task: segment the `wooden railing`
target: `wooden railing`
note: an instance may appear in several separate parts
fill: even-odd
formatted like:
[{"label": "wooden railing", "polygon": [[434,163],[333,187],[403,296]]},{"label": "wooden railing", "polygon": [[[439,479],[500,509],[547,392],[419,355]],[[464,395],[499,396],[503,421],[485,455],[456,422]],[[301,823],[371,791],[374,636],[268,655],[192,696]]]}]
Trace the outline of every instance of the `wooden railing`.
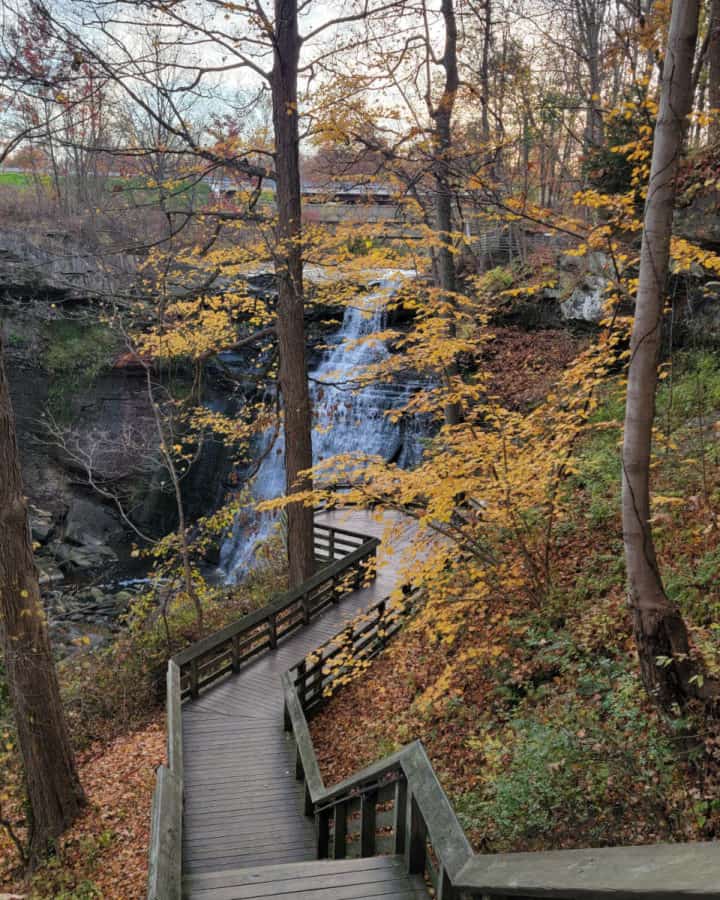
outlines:
[{"label": "wooden railing", "polygon": [[180,677],[179,666],[171,660],[168,665],[167,676],[166,722],[167,730],[167,765],[162,765],[158,768],[156,786],[152,801],[148,880],[148,900],[179,900],[182,892],[182,837],[183,769],[182,720]]},{"label": "wooden railing", "polygon": [[343,595],[360,587],[366,578],[373,578],[378,539],[315,523],[315,545],[322,553],[317,560],[329,562],[316,575],[275,601],[217,632],[193,644],[172,658],[181,670],[181,697],[197,697],[201,690],[229,672],[237,672],[244,663],[265,650],[275,648],[280,640],[304,624],[329,605],[340,600]]},{"label": "wooden railing", "polygon": [[333,692],[337,684],[345,683],[348,677],[362,669],[366,662],[384,649],[387,643],[400,628],[417,600],[418,593],[405,589],[402,598],[391,600],[386,598],[368,607],[331,640],[320,646],[291,670],[294,685],[306,714],[312,714]]},{"label": "wooden railing", "polygon": [[472,850],[420,742],[415,742],[331,788],[325,787],[318,765],[304,709],[294,682],[297,676],[295,668],[283,676],[285,703],[285,727],[293,733],[296,743],[296,777],[305,781],[305,814],[315,818],[318,858],[336,859],[391,854],[403,855],[408,873],[426,875],[440,900],[460,897],[455,889],[462,869],[472,857]]},{"label": "wooden railing", "polygon": [[559,900],[619,900],[626,898],[679,900],[720,899],[720,844],[714,842],[542,852],[475,855],[419,740],[328,789],[324,786],[306,717],[317,708],[324,691],[317,685],[316,664],[309,668],[305,659],[283,676],[286,730],[293,733],[296,744],[296,777],[305,783],[305,814],[315,819],[318,858],[342,858],[392,854],[403,855],[408,873],[424,875],[433,888],[435,900],[464,900],[468,898],[555,898]]},{"label": "wooden railing", "polygon": [[371,539],[364,535],[345,529],[314,522],[314,553],[317,561],[328,563],[345,557]]},{"label": "wooden railing", "polygon": [[327,606],[342,599],[343,595],[360,587],[367,580],[374,578],[378,539],[315,522],[314,539],[317,562],[327,563],[319,572],[299,587],[223,629],[196,642],[174,656],[168,663],[166,704],[168,764],[159,766],[152,805],[149,855],[148,900],[182,900],[182,813],[184,781],[182,731],[182,699],[197,696],[201,690],[229,672],[238,671],[242,664],[265,650],[274,649],[280,640],[309,621]]}]

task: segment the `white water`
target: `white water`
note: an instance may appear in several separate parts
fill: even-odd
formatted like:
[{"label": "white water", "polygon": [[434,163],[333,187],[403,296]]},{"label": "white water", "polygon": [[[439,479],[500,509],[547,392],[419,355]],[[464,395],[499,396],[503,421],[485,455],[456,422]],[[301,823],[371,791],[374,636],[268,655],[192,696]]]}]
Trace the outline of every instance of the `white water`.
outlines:
[{"label": "white water", "polygon": [[[419,436],[390,421],[385,411],[405,405],[411,385],[380,384],[357,389],[356,380],[363,369],[387,357],[389,352],[382,340],[373,340],[371,336],[383,330],[385,323],[384,303],[390,284],[385,283],[382,290],[358,300],[358,305],[346,308],[341,327],[315,370],[310,373],[312,398],[315,415],[313,438],[313,455],[315,463],[340,454],[354,453],[376,455],[404,466],[413,464],[421,454]],[[220,567],[227,581],[235,582],[246,573],[253,559],[257,543],[268,536],[275,522],[274,517],[256,512],[251,506],[237,516],[233,530],[221,548]],[[252,495],[256,501],[274,498],[284,494],[285,480],[283,457],[285,446],[281,435],[265,434],[258,451],[265,452],[274,436],[273,446],[263,460],[252,483]]]}]

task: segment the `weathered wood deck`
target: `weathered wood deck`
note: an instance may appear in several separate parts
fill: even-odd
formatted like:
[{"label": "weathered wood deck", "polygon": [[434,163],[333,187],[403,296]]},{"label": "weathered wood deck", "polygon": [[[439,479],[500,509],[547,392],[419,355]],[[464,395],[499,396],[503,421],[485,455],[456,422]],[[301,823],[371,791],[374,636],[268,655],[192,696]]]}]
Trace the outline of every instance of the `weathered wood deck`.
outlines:
[{"label": "weathered wood deck", "polygon": [[[396,568],[392,564],[409,535],[406,527],[391,544],[380,545],[377,578],[369,587],[354,592],[267,653],[183,707],[183,733],[185,768],[185,799],[183,823],[183,872],[186,896],[202,898],[301,897],[305,900],[336,900],[371,897],[406,898],[425,896],[420,886],[389,859],[309,863],[316,859],[316,839],[312,822],[303,815],[303,788],[295,778],[294,745],[282,728],[283,705],[280,676],[306,654],[335,635],[359,610],[388,595],[396,585]],[[381,537],[388,523],[387,515],[380,521],[365,511],[318,513],[318,521]],[[291,864],[303,863],[299,870]]]}]

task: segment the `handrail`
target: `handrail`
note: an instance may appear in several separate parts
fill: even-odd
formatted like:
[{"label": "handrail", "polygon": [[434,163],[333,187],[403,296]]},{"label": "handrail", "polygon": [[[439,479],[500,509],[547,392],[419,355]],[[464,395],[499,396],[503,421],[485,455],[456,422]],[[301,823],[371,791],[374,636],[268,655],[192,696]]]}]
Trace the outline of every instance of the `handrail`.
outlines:
[{"label": "handrail", "polygon": [[[315,753],[307,717],[318,704],[311,691],[305,704],[302,695],[305,659],[282,676],[285,705],[285,729],[294,733],[297,754],[296,775],[305,782],[305,813],[315,817],[318,858],[343,858],[352,845],[364,857],[385,851],[403,855],[408,873],[425,874],[434,886],[436,900],[457,900],[468,897],[499,898],[553,898],[559,900],[606,900],[625,898],[688,900],[720,898],[720,842],[704,842],[579,850],[475,855],[420,741],[415,741],[331,787],[325,787]],[[350,842],[348,832],[354,826],[358,829]]]},{"label": "handrail", "polygon": [[402,626],[403,622],[415,605],[418,595],[409,588],[404,588],[401,598],[392,600],[385,598],[368,607],[333,638],[314,650],[302,661],[294,667],[294,684],[298,691],[305,714],[312,712],[331,695],[336,685],[363,666],[365,662],[383,650],[387,643]]},{"label": "handrail", "polygon": [[[328,858],[332,845],[334,859],[344,857],[348,849],[348,815],[354,814],[353,806],[359,806],[359,849],[362,856],[376,855],[381,838],[376,831],[379,803],[392,803],[391,836],[388,851],[404,855],[409,874],[427,873],[433,883],[437,897],[446,900],[459,896],[454,891],[462,870],[472,858],[472,849],[420,741],[416,741],[331,787],[325,787],[319,767],[304,709],[294,683],[294,669],[282,675],[285,704],[285,728],[293,732],[297,749],[296,775],[305,782],[305,813],[315,817],[318,858]],[[363,818],[373,824],[364,828]],[[428,841],[437,860],[428,851]]]},{"label": "handrail", "polygon": [[182,891],[182,803],[184,784],[180,671],[177,665],[171,660],[168,665],[166,684],[167,688],[166,710],[167,720],[167,752],[168,764],[159,766],[157,773],[157,780],[152,803],[148,874],[148,900],[180,900]]}]

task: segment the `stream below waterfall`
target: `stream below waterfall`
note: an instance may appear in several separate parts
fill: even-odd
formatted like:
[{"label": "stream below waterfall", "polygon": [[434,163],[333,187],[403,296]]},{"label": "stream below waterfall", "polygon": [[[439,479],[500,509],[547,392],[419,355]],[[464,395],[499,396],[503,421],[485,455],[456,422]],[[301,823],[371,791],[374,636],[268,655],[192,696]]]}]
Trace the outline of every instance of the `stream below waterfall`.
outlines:
[{"label": "stream below waterfall", "polygon": [[[391,279],[372,284],[375,290],[359,297],[356,305],[346,307],[340,329],[331,339],[318,365],[310,374],[311,399],[314,411],[313,458],[316,463],[340,454],[357,454],[377,456],[405,468],[414,465],[422,454],[422,430],[411,421],[392,422],[386,412],[404,406],[417,384],[413,382],[389,383],[358,387],[357,380],[362,370],[388,357],[390,352],[383,340],[371,338],[384,330],[386,322],[386,300],[393,287]],[[270,513],[258,513],[250,503],[237,517],[233,528],[221,547],[220,568],[223,578],[231,584],[240,580],[252,564],[257,545],[269,536],[278,518]],[[282,433],[265,433],[258,443],[257,451],[263,460],[250,484],[254,502],[280,497],[285,491],[284,444]]]}]

